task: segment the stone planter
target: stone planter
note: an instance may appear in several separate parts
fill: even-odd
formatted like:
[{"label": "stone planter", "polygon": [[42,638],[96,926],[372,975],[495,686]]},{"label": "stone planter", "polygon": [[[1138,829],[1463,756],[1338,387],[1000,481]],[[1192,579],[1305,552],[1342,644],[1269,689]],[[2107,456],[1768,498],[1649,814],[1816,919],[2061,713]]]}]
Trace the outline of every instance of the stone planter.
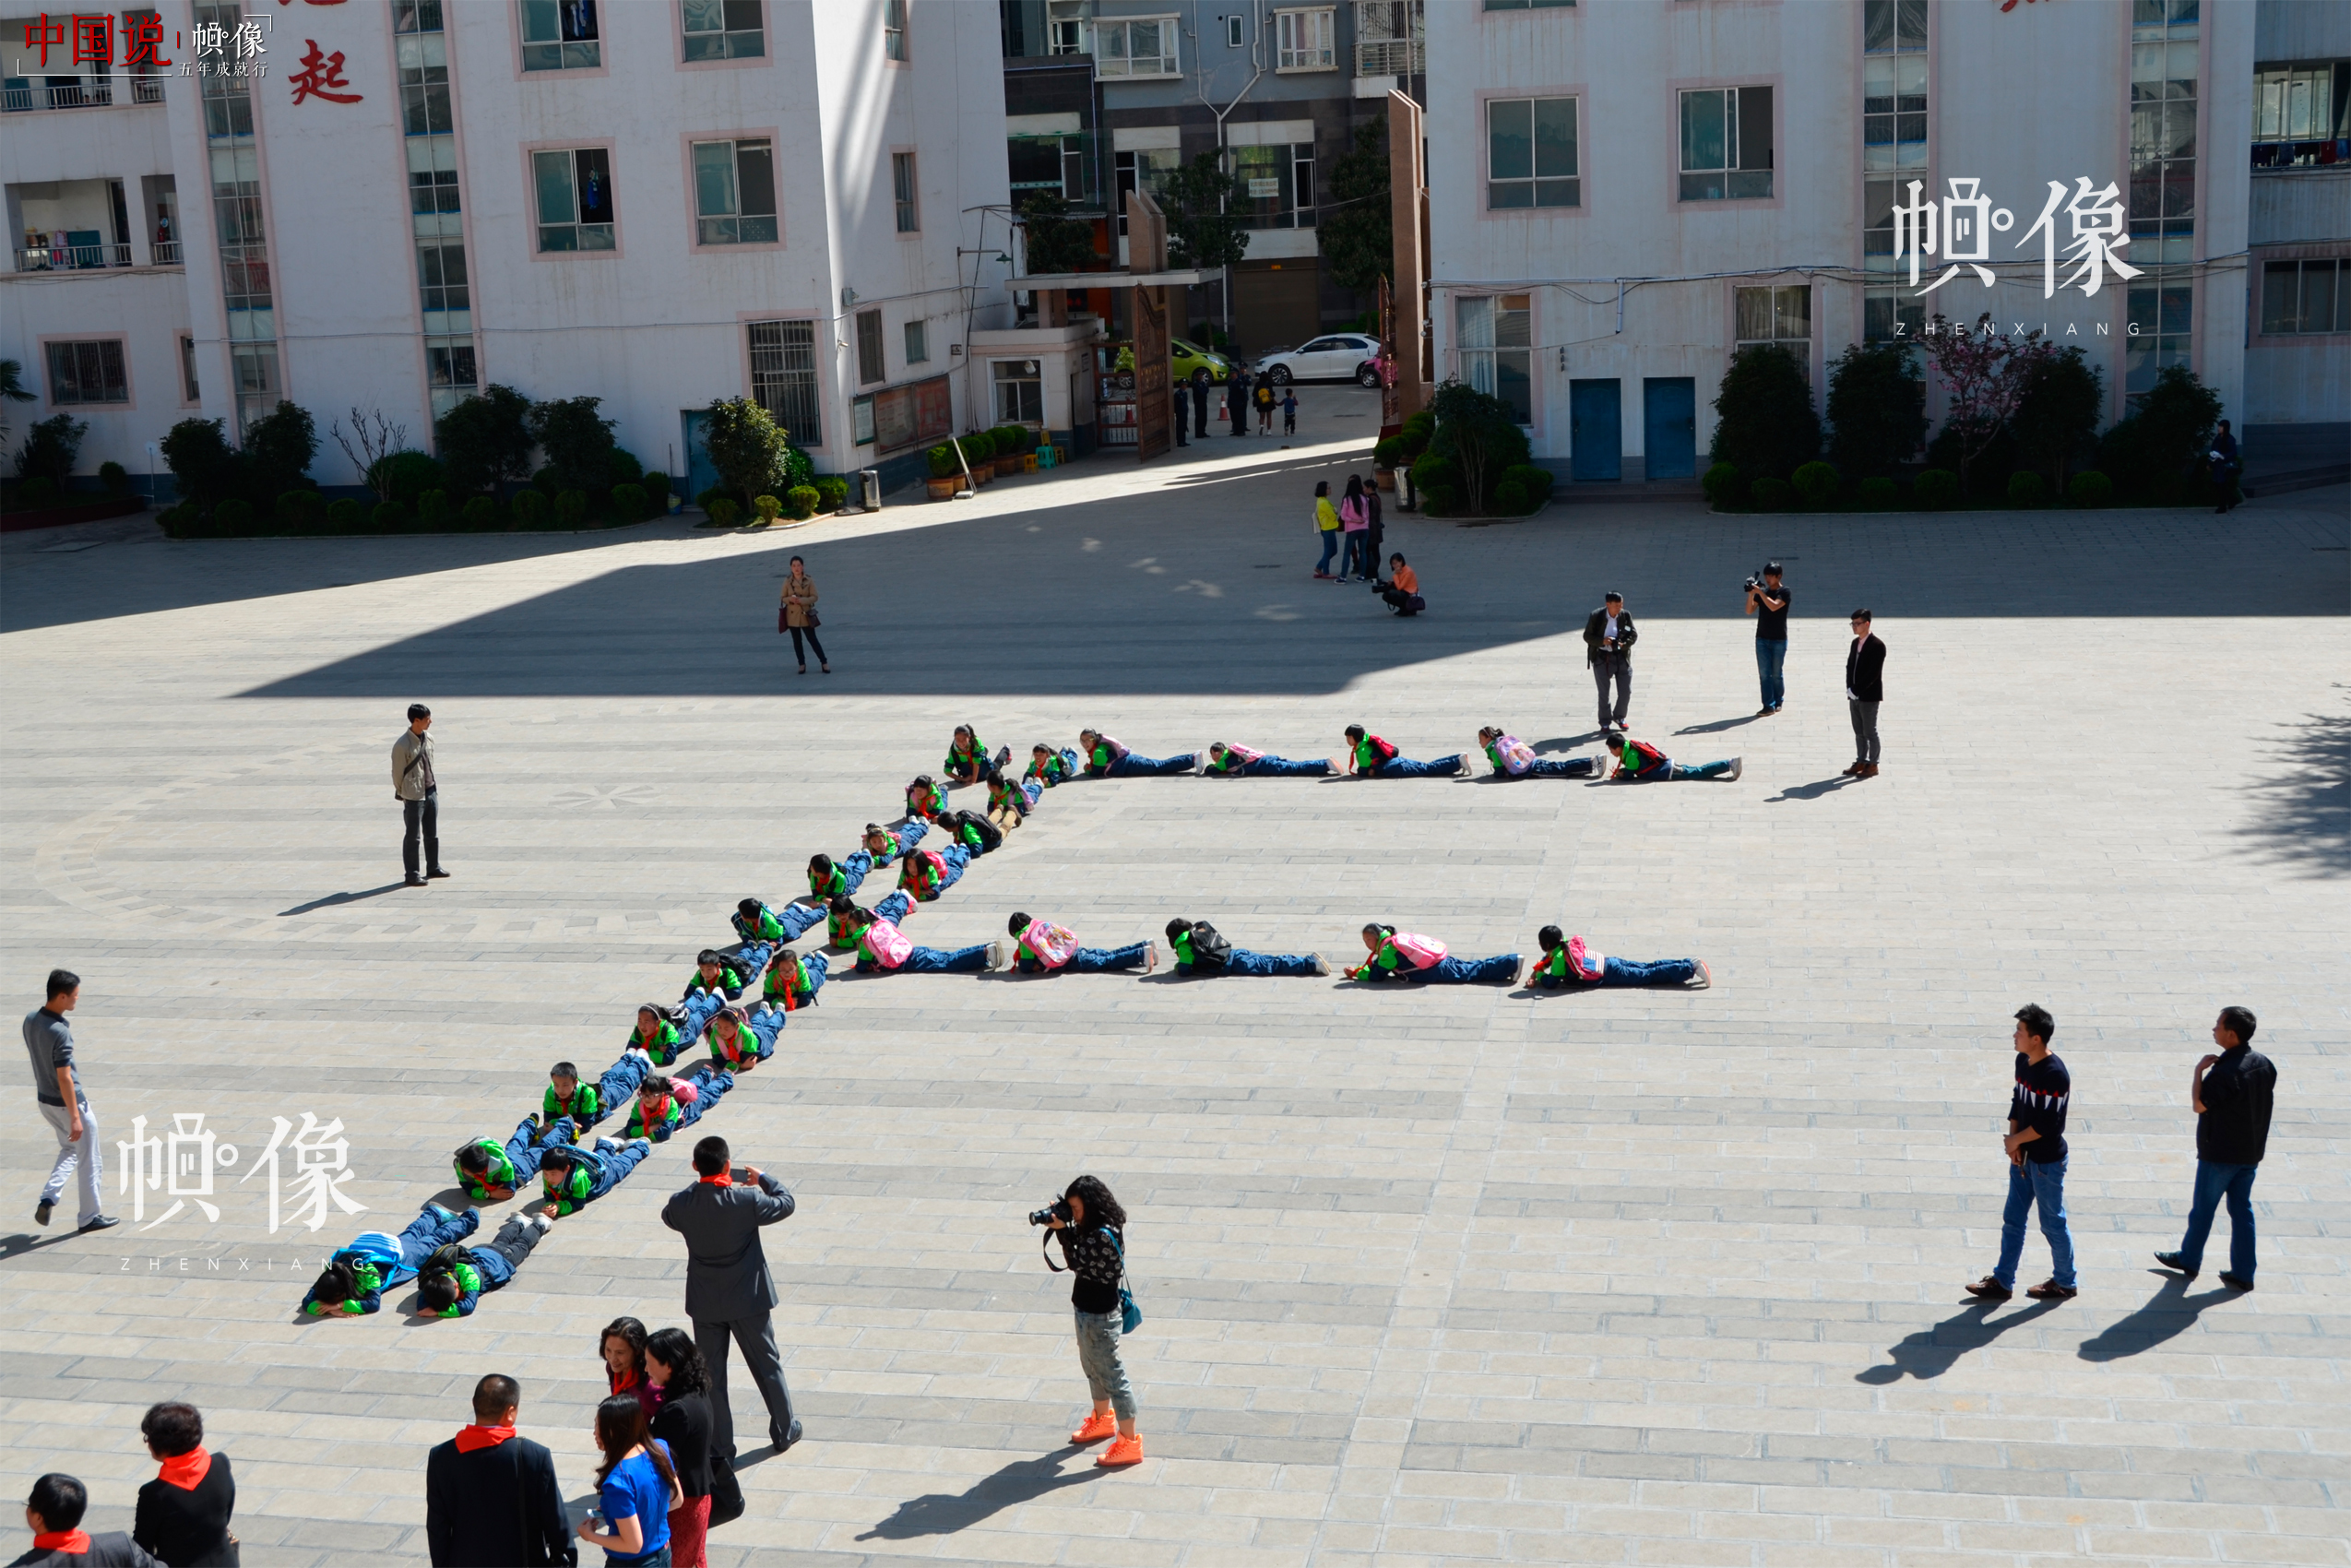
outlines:
[{"label": "stone planter", "polygon": [[1024,471],[1021,455],[1016,454],[997,456],[993,460],[994,472],[998,478],[1015,477]]},{"label": "stone planter", "polygon": [[926,480],[926,488],[929,498],[935,501],[952,499],[959,489],[961,481],[959,477],[932,478]]},{"label": "stone planter", "polygon": [[1374,473],[1376,485],[1379,490],[1393,493],[1395,488],[1395,471],[1391,469],[1375,468]]},{"label": "stone planter", "polygon": [[992,482],[994,476],[994,463],[991,461],[972,464],[970,470],[975,488],[983,487]]}]

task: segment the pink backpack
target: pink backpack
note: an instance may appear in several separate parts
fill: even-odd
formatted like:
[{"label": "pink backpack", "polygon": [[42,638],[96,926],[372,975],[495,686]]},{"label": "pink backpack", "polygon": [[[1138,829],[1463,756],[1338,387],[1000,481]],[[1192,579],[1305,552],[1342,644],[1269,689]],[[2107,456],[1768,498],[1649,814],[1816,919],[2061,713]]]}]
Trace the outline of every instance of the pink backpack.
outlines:
[{"label": "pink backpack", "polygon": [[1523,774],[1534,764],[1536,757],[1531,746],[1513,736],[1505,734],[1499,739],[1496,749],[1502,757],[1506,769],[1513,774]]},{"label": "pink backpack", "polygon": [[1431,968],[1446,957],[1447,950],[1443,943],[1424,935],[1398,931],[1390,939],[1400,954],[1417,968]]},{"label": "pink backpack", "polygon": [[876,956],[876,962],[884,968],[894,969],[902,965],[912,950],[913,944],[893,922],[877,920],[867,927],[865,934]]},{"label": "pink backpack", "polygon": [[1032,920],[1020,939],[1049,969],[1065,966],[1075,956],[1080,944],[1075,933],[1067,929],[1040,920]]},{"label": "pink backpack", "polygon": [[1599,981],[1605,974],[1605,956],[1589,948],[1581,934],[1570,936],[1568,946],[1569,966],[1577,979],[1588,983]]},{"label": "pink backpack", "polygon": [[1263,758],[1267,754],[1247,746],[1226,742],[1225,748],[1228,755],[1239,758],[1242,763],[1251,763]]}]

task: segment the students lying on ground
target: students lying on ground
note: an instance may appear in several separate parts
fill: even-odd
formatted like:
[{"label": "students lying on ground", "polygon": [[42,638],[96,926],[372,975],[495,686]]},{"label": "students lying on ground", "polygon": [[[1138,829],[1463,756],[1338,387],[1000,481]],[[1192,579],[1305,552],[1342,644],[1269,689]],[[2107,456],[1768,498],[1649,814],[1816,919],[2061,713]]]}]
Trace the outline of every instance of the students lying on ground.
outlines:
[{"label": "students lying on ground", "polygon": [[1364,926],[1361,935],[1371,957],[1346,972],[1348,979],[1370,981],[1403,979],[1439,983],[1514,983],[1521,968],[1521,957],[1516,953],[1481,959],[1465,960],[1448,956],[1444,944],[1435,939],[1376,923]]},{"label": "students lying on ground", "polygon": [[[743,944],[780,944],[796,939],[822,918],[822,909],[796,900],[789,901],[777,909],[755,897],[746,897],[740,902],[730,920]],[[815,881],[812,863],[811,881]]]},{"label": "students lying on ground", "polygon": [[540,1171],[543,1202],[536,1206],[550,1219],[570,1216],[614,1189],[650,1152],[652,1143],[641,1135],[619,1144],[609,1138],[598,1138],[593,1148],[565,1147],[555,1151]]},{"label": "students lying on ground", "polygon": [[902,862],[898,888],[921,904],[932,901],[959,880],[973,855],[968,847],[959,843],[950,843],[936,850],[918,849],[908,854]]},{"label": "students lying on ground", "polygon": [[1478,731],[1478,741],[1497,775],[1511,777],[1599,777],[1606,766],[1602,757],[1554,759],[1539,758],[1528,744],[1495,727],[1488,726]]},{"label": "students lying on ground", "polygon": [[[1022,975],[1061,971],[1097,972],[1141,968],[1147,973],[1157,968],[1157,944],[1147,940],[1117,949],[1094,949],[1081,946],[1075,934],[1066,928],[1019,912],[1011,916],[1007,932],[1016,940],[1011,962]],[[1003,958],[999,944],[991,956],[991,968],[1003,968]]]},{"label": "students lying on ground", "polygon": [[380,1231],[362,1233],[348,1246],[334,1253],[302,1303],[302,1311],[308,1315],[361,1315],[379,1312],[381,1292],[410,1277],[437,1248],[469,1237],[479,1226],[479,1211],[471,1208],[457,1214],[429,1201],[398,1238]]},{"label": "students lying on ground", "polygon": [[1039,743],[1032,746],[1031,760],[1023,778],[1044,788],[1051,788],[1080,776],[1080,759],[1075,749],[1063,748],[1057,752],[1045,744]]},{"label": "students lying on ground", "polygon": [[510,1216],[488,1245],[473,1249],[453,1241],[435,1250],[418,1271],[419,1309],[425,1314],[450,1318],[471,1315],[481,1294],[500,1288],[510,1281],[540,1241],[552,1228],[552,1218],[543,1214]]},{"label": "students lying on ground", "polygon": [[[646,1004],[638,1007],[635,1023],[624,1045],[623,1063],[615,1063],[615,1072],[635,1053],[655,1067],[666,1067],[672,1062],[689,1037],[673,1019],[670,1009],[662,1004]],[[600,1084],[600,1096],[606,1110],[618,1107],[621,1096],[602,1097]],[[626,1093],[632,1094],[643,1076],[641,1072],[636,1080],[629,1085]]]},{"label": "students lying on ground", "polygon": [[939,821],[952,843],[960,844],[975,856],[988,853],[1003,843],[1003,831],[987,816],[967,810],[956,810],[943,814]]},{"label": "students lying on ground", "polygon": [[829,856],[820,853],[812,856],[807,865],[807,879],[811,896],[820,907],[833,897],[855,894],[874,865],[874,856],[861,848],[837,861]]},{"label": "students lying on ground", "polygon": [[1010,760],[1009,747],[1003,748],[991,759],[984,743],[977,736],[974,728],[968,725],[959,725],[955,728],[943,770],[952,782],[964,785],[975,784],[991,766],[999,766]]},{"label": "students lying on ground", "polygon": [[1209,922],[1175,918],[1165,928],[1178,976],[1321,976],[1330,974],[1329,964],[1319,955],[1265,955],[1235,948]]},{"label": "students lying on ground", "polygon": [[476,1202],[504,1202],[539,1171],[548,1150],[571,1145],[576,1132],[570,1121],[562,1119],[542,1130],[536,1116],[528,1116],[519,1123],[516,1133],[503,1146],[490,1136],[479,1137],[457,1148],[452,1163],[458,1184]]},{"label": "students lying on ground", "polygon": [[1619,737],[1616,766],[1609,781],[1655,781],[1724,778],[1736,781],[1743,771],[1743,757],[1737,757],[1694,766],[1678,765],[1655,746],[1624,735]]},{"label": "students lying on ground", "polygon": [[801,957],[789,948],[780,949],[769,964],[764,980],[762,1001],[766,1006],[789,1013],[813,1004],[828,973],[828,960],[820,953]]},{"label": "students lying on ground", "polygon": [[928,822],[936,820],[947,808],[949,791],[946,787],[936,782],[928,774],[916,777],[906,788],[906,813],[908,819]]},{"label": "students lying on ground", "polygon": [[1208,776],[1237,777],[1328,776],[1340,771],[1336,759],[1290,760],[1241,745],[1216,741],[1208,749],[1204,773]]},{"label": "students lying on ground", "polygon": [[623,1140],[643,1138],[657,1143],[665,1142],[679,1130],[691,1126],[733,1086],[733,1075],[705,1059],[677,1075],[652,1075],[641,1085],[622,1136]]},{"label": "students lying on ground", "polygon": [[911,820],[893,830],[870,823],[866,826],[861,842],[861,850],[870,857],[872,869],[883,869],[897,861],[926,836],[928,825],[920,820]]},{"label": "students lying on ground", "polygon": [[772,1055],[777,1035],[784,1025],[786,1014],[761,1004],[756,1016],[731,1005],[714,1017],[707,1032],[712,1062],[717,1067],[735,1073],[747,1072]]},{"label": "students lying on ground", "polygon": [[910,896],[903,891],[892,891],[868,911],[845,896],[831,899],[827,910],[828,944],[836,948],[848,949],[857,945],[858,918],[869,916],[898,924],[903,922],[916,907]]},{"label": "students lying on ground", "polygon": [[1349,767],[1358,778],[1415,778],[1454,776],[1465,770],[1465,760],[1459,753],[1431,761],[1419,761],[1399,756],[1396,747],[1376,734],[1369,734],[1361,725],[1349,725],[1344,732],[1350,748]]},{"label": "students lying on ground", "polygon": [[1112,778],[1185,774],[1196,772],[1203,757],[1196,753],[1155,759],[1136,755],[1113,738],[1092,730],[1083,730],[1079,737],[1086,778]]},{"label": "students lying on ground", "polygon": [[992,944],[983,944],[954,950],[928,948],[912,944],[890,919],[877,918],[877,913],[859,909],[852,912],[858,955],[856,968],[859,973],[911,972],[916,973],[985,972],[1000,967]]},{"label": "students lying on ground", "polygon": [[1419,591],[1417,576],[1401,553],[1392,553],[1389,558],[1390,578],[1373,583],[1373,589],[1398,617],[1410,617],[1424,611],[1427,603]]},{"label": "students lying on ground", "polygon": [[[604,1082],[594,1086],[583,1085],[575,1063],[566,1061],[557,1063],[550,1069],[548,1088],[544,1090],[538,1125],[542,1132],[568,1120],[574,1130],[574,1137],[603,1118],[614,1101],[603,1096]],[[635,1081],[640,1081],[648,1060],[641,1054],[626,1053],[603,1077],[608,1084],[622,1068],[634,1064],[636,1076],[623,1092],[633,1092]]]},{"label": "students lying on ground", "polygon": [[1004,773],[1001,767],[991,767],[984,776],[988,792],[987,816],[1001,831],[1007,833],[1018,826],[1040,798],[1044,785],[1033,779],[1020,779]]},{"label": "students lying on ground", "polygon": [[1706,990],[1711,984],[1710,969],[1701,959],[1680,958],[1643,962],[1605,956],[1590,948],[1581,935],[1565,936],[1559,926],[1546,925],[1538,934],[1544,955],[1529,968],[1528,983],[1546,989],[1604,987],[1683,987]]},{"label": "students lying on ground", "polygon": [[695,971],[688,977],[682,1000],[691,998],[698,992],[720,995],[727,1001],[737,1000],[751,979],[760,972],[770,956],[762,943],[736,950],[704,949],[697,956]]}]

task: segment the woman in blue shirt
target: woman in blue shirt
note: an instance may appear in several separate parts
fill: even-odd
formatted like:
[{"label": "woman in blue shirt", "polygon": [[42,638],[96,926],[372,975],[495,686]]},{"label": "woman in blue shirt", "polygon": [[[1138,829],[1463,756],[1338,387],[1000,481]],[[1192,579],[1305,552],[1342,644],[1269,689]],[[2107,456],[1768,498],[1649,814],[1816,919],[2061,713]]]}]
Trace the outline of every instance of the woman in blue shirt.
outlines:
[{"label": "woman in blue shirt", "polygon": [[[650,1437],[647,1417],[635,1396],[623,1394],[607,1397],[597,1408],[594,1431],[605,1461],[599,1471],[600,1506],[577,1528],[581,1540],[605,1550],[607,1568],[671,1568],[669,1513],[683,1505],[683,1499],[667,1445]],[[598,1533],[599,1525],[610,1527],[611,1534]]]}]

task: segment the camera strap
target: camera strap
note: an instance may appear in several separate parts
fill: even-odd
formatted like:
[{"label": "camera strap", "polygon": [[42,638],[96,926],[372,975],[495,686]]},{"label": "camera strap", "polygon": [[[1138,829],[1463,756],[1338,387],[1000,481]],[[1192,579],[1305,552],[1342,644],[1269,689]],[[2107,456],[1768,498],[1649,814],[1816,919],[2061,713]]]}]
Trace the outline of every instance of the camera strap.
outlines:
[{"label": "camera strap", "polygon": [[1053,1273],[1070,1272],[1053,1260],[1052,1239],[1055,1233],[1051,1228],[1045,1228],[1040,1232],[1040,1252],[1048,1265],[1049,1270]]}]

